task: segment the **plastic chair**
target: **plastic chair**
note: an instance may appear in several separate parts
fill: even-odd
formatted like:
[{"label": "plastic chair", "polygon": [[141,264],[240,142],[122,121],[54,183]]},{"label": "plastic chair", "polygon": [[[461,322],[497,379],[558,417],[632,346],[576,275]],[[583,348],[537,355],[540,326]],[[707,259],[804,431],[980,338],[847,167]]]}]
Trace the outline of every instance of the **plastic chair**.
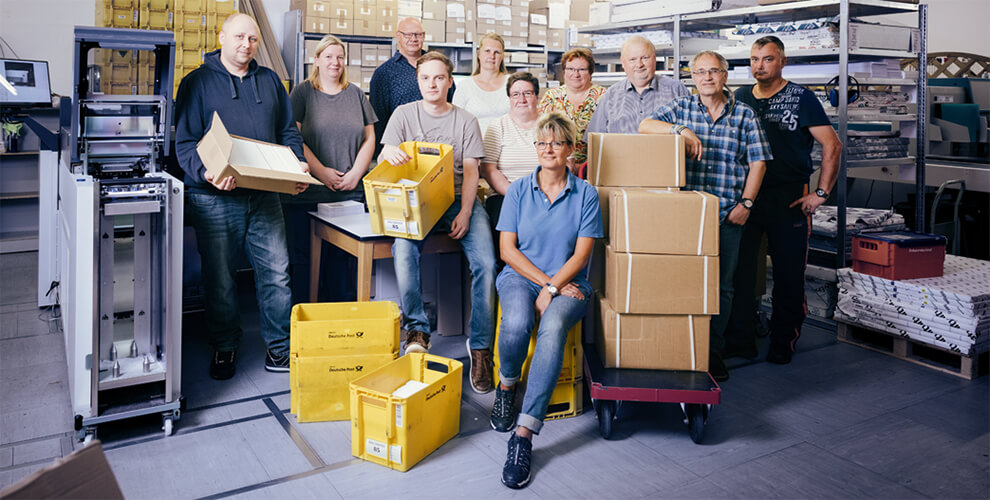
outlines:
[{"label": "plastic chair", "polygon": [[[965,190],[965,181],[960,179],[944,181],[939,187],[936,193],[932,203],[929,229],[929,233],[943,235],[949,240],[951,247],[947,249],[948,253],[957,255],[960,250],[960,228],[959,209]],[[945,221],[936,223],[936,213],[944,191],[951,185],[959,185],[959,191],[953,203],[953,216],[951,221]]]}]

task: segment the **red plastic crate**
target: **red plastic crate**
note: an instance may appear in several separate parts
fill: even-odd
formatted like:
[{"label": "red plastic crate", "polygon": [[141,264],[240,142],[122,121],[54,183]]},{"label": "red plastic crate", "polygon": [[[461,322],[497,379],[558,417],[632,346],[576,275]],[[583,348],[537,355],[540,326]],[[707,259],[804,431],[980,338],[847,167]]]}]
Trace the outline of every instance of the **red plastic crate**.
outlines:
[{"label": "red plastic crate", "polygon": [[853,271],[893,280],[900,280],[943,276],[946,240],[943,236],[905,232],[892,232],[855,236],[852,241]]}]

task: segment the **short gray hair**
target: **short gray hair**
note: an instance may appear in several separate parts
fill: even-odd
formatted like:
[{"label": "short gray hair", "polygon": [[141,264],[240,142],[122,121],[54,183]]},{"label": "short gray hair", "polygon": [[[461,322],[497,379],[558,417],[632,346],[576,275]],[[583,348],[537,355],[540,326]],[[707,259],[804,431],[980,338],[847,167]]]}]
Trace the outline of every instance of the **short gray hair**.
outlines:
[{"label": "short gray hair", "polygon": [[551,136],[556,140],[561,140],[572,146],[576,145],[577,137],[577,128],[573,121],[564,114],[558,111],[554,111],[544,115],[538,120],[536,128],[536,134],[538,138],[541,137]]},{"label": "short gray hair", "polygon": [[655,45],[648,39],[640,35],[633,35],[626,39],[623,43],[621,47],[620,54],[620,59],[625,51],[626,51],[629,46],[636,45],[640,45],[649,48],[655,55],[656,51]]},{"label": "short gray hair", "polygon": [[727,72],[729,68],[728,60],[723,56],[719,53],[715,51],[709,50],[704,51],[700,52],[693,57],[690,63],[690,68],[693,70],[695,67],[698,60],[702,57],[706,56],[710,56],[716,58],[718,62],[721,69]]}]

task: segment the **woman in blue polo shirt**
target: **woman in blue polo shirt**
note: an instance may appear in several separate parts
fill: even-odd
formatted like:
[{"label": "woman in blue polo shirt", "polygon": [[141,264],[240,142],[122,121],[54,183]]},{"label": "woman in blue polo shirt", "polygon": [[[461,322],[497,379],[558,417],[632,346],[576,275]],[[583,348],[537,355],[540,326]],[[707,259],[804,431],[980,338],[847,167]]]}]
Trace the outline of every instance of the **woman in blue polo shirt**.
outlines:
[{"label": "woman in blue polo shirt", "polygon": [[[507,190],[498,223],[501,255],[507,265],[499,275],[496,282],[502,313],[499,337],[500,373],[491,418],[492,427],[501,433],[516,429],[508,441],[508,458],[503,469],[502,482],[512,488],[522,488],[529,482],[532,435],[540,432],[550,399],[560,373],[567,333],[583,316],[592,291],[586,275],[586,265],[595,239],[604,236],[597,191],[590,184],[570,173],[566,163],[576,144],[577,132],[574,123],[560,112],[550,112],[536,123],[536,144],[539,166],[533,173],[512,183]],[[528,376],[527,389],[520,414],[514,415],[515,386],[527,355],[531,332],[537,315],[540,319],[536,345]]]}]

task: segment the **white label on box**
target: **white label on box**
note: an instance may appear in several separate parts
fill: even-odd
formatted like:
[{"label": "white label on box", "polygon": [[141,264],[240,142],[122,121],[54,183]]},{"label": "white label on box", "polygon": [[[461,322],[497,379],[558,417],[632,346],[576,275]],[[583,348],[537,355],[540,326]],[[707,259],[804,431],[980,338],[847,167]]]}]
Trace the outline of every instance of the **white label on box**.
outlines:
[{"label": "white label on box", "polygon": [[458,3],[447,3],[446,8],[447,18],[465,18],[465,5]]},{"label": "white label on box", "polygon": [[373,456],[383,459],[387,458],[386,452],[387,446],[386,444],[372,439],[367,437],[366,442],[366,453]]},{"label": "white label on box", "polygon": [[403,428],[403,409],[401,404],[394,404],[395,412],[395,424],[397,428]]},{"label": "white label on box", "polygon": [[388,219],[384,220],[385,229],[389,231],[402,232],[406,232],[406,225],[404,221],[398,220]]},{"label": "white label on box", "polygon": [[402,450],[401,445],[391,445],[389,448],[389,457],[390,461],[396,464],[402,464],[401,455]]},{"label": "white label on box", "polygon": [[415,221],[411,221],[408,223],[409,229],[411,234],[418,234],[418,225]]},{"label": "white label on box", "polygon": [[408,194],[409,201],[410,207],[417,207],[418,203],[416,193],[415,191],[409,191]]},{"label": "white label on box", "polygon": [[501,6],[497,6],[495,9],[495,19],[498,21],[506,21],[511,22],[512,18],[511,11],[511,7]]}]

